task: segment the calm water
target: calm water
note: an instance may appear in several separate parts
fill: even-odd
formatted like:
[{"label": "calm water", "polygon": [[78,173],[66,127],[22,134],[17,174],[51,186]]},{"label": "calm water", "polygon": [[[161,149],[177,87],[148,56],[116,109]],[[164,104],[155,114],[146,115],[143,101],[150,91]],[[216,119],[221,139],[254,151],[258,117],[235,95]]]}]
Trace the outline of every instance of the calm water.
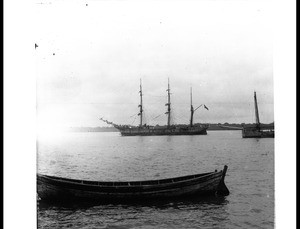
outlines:
[{"label": "calm water", "polygon": [[207,172],[223,169],[224,164],[228,165],[228,170],[225,182],[230,192],[229,196],[222,198],[213,197],[201,199],[156,202],[148,202],[141,204],[124,204],[85,206],[63,206],[39,203],[38,212],[38,228],[184,228],[274,228],[274,139],[242,139],[240,131],[209,131],[207,136],[162,136],[122,137],[117,133],[66,133],[54,136],[41,137],[38,141],[38,172],[45,174],[78,179],[114,181],[157,179]]}]

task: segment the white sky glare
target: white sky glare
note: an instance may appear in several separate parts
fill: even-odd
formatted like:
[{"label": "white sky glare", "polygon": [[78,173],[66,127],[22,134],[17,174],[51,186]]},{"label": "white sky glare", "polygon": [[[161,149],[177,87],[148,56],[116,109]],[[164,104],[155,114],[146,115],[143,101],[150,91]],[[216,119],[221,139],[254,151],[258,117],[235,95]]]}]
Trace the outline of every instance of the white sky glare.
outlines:
[{"label": "white sky glare", "polygon": [[37,97],[38,124],[52,126],[104,126],[98,118],[102,116],[116,123],[123,124],[137,124],[139,120],[131,116],[138,113],[139,93],[139,79],[142,78],[146,119],[149,124],[166,124],[165,114],[154,121],[152,118],[165,112],[167,80],[170,79],[172,108],[174,109],[174,123],[189,123],[190,87],[193,86],[193,100],[194,106],[205,104],[210,110],[200,109],[195,114],[195,122],[224,123],[254,122],[253,91],[257,92],[260,117],[262,123],[274,122],[273,69],[272,54],[273,26],[272,4],[268,1],[216,1],[54,1],[42,4],[36,4],[37,19],[36,34]]}]

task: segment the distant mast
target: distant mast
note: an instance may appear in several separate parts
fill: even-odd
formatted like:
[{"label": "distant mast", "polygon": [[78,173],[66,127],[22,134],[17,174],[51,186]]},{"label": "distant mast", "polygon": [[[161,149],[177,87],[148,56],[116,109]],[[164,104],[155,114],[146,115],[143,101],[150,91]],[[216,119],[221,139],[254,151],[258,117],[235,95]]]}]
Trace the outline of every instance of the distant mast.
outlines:
[{"label": "distant mast", "polygon": [[168,103],[165,104],[166,107],[167,105],[167,112],[164,114],[168,114],[168,117],[167,126],[170,127],[170,120],[171,110],[170,95],[170,94],[169,79],[168,77],[168,89],[166,90],[168,93]]},{"label": "distant mast", "polygon": [[256,92],[254,90],[254,96],[255,110],[256,122],[258,129],[260,127],[260,123],[258,109],[257,100],[256,96]]},{"label": "distant mast", "polygon": [[141,78],[140,81],[140,92],[139,90],[140,96],[140,104],[137,106],[140,108],[140,112],[138,114],[140,117],[140,125],[142,128],[143,122],[143,107],[142,92],[142,87]]},{"label": "distant mast", "polygon": [[192,128],[193,124],[193,119],[194,109],[192,103],[192,87],[190,88],[190,92],[191,106],[191,112],[190,125]]}]

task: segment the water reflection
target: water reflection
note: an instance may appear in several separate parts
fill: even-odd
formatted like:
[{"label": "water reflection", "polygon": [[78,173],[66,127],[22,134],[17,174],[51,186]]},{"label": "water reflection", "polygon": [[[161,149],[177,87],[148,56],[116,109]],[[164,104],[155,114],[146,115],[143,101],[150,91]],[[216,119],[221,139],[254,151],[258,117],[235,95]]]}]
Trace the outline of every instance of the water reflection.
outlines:
[{"label": "water reflection", "polygon": [[224,197],[213,197],[196,197],[189,199],[180,199],[152,201],[130,203],[110,204],[56,204],[39,201],[38,214],[39,221],[38,224],[39,228],[64,227],[80,228],[87,224],[91,228],[114,227],[118,228],[139,227],[147,225],[154,228],[162,226],[162,221],[164,221],[164,228],[172,228],[198,227],[202,225],[202,229],[214,223],[221,228],[226,228],[229,217],[227,211],[228,200]]},{"label": "water reflection", "polygon": [[171,142],[173,138],[172,139],[173,136],[168,135],[167,138],[167,142]]},{"label": "water reflection", "polygon": [[188,197],[181,198],[162,200],[164,199],[154,200],[146,200],[140,201],[142,200],[130,201],[132,202],[127,201],[112,203],[103,203],[81,202],[77,203],[71,202],[64,203],[58,202],[49,202],[41,200],[38,200],[38,209],[42,211],[42,210],[53,209],[55,208],[60,209],[87,209],[92,207],[101,206],[112,206],[133,207],[151,207],[159,209],[166,209],[172,206],[172,208],[181,206],[190,207],[196,206],[200,207],[202,205],[227,205],[228,201],[226,197],[220,196],[195,196],[197,197],[187,198]]}]

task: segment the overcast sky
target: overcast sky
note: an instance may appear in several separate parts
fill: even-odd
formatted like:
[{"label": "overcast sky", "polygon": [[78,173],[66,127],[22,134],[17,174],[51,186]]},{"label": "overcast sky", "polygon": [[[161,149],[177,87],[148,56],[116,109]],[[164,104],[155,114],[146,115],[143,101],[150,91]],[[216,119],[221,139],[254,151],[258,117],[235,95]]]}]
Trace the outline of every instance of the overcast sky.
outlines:
[{"label": "overcast sky", "polygon": [[195,112],[195,122],[224,123],[255,122],[253,98],[253,91],[257,92],[260,120],[264,123],[274,122],[273,69],[272,36],[272,4],[267,1],[216,1],[65,1],[36,4],[37,19],[36,32],[36,40],[37,104],[38,124],[42,126],[105,126],[98,118],[103,117],[116,123],[125,124],[138,124],[139,82],[142,79],[146,120],[148,124],[166,124],[165,105],[167,101],[167,83],[170,79],[172,109],[174,111],[172,119],[174,123],[188,123],[190,108],[190,87],[193,87],[193,98],[194,108],[204,103],[210,111],[201,108]]}]

